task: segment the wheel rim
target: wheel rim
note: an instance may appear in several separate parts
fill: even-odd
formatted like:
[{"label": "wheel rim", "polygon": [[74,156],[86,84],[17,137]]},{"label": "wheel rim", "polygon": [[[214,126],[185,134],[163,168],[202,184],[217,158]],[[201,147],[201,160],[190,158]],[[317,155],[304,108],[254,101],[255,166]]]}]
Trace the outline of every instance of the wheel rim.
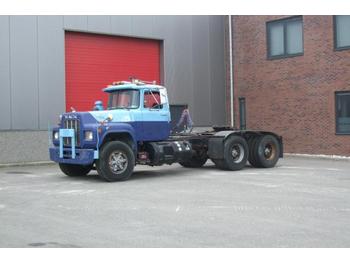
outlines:
[{"label": "wheel rim", "polygon": [[244,156],[244,149],[242,145],[240,144],[234,144],[232,147],[231,154],[233,158],[233,162],[235,163],[239,163],[243,160]]},{"label": "wheel rim", "polygon": [[264,148],[264,156],[266,160],[271,160],[275,158],[276,154],[276,145],[272,143],[267,143]]},{"label": "wheel rim", "polygon": [[111,153],[109,159],[109,167],[112,173],[118,175],[122,173],[127,169],[128,163],[128,159],[125,153],[121,151],[115,151]]}]

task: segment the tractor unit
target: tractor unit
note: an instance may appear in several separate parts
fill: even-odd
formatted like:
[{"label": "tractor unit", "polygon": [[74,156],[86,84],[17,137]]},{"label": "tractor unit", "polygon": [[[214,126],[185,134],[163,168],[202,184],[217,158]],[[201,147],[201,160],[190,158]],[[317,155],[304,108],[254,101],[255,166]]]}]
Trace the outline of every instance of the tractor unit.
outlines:
[{"label": "tractor unit", "polygon": [[254,130],[236,130],[229,127],[215,127],[205,132],[171,134],[171,120],[169,104],[166,88],[157,84],[138,80],[115,82],[102,90],[110,95],[107,110],[83,112],[70,112],[62,114],[58,126],[52,129],[52,146],[49,150],[51,160],[58,163],[63,173],[69,176],[83,176],[88,174],[92,169],[96,169],[99,175],[107,181],[121,181],[126,180],[132,175],[135,165],[159,166],[165,164],[178,163],[185,168],[200,168],[210,159],[215,163],[216,167],[226,170],[239,170],[245,167],[247,160],[254,167],[268,168],[275,166],[279,158],[283,156],[283,147],[282,138],[276,134],[271,132]]}]

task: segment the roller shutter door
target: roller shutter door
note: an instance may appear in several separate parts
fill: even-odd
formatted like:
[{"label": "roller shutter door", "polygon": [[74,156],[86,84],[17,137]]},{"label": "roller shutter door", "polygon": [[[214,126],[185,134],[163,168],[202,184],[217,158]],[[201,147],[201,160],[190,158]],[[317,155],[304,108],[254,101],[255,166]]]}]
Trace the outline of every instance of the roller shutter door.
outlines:
[{"label": "roller shutter door", "polygon": [[127,80],[131,77],[135,77],[140,79],[160,82],[160,42],[156,40],[93,34],[72,32],[65,32],[65,61],[66,83],[66,110],[70,112],[72,107],[79,111],[87,111],[92,109],[93,105],[96,100],[102,100],[104,105],[107,106],[107,95],[100,90],[114,81]]}]

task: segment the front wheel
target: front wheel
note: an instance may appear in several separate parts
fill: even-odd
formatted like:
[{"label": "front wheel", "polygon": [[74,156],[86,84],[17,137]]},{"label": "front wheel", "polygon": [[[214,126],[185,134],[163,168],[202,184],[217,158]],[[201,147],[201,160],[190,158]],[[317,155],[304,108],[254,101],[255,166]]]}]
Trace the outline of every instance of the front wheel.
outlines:
[{"label": "front wheel", "polygon": [[129,145],[123,142],[119,141],[113,141],[108,143],[104,146],[100,152],[100,156],[96,163],[96,168],[98,173],[101,177],[107,181],[111,182],[118,181],[123,181],[129,179],[133,171],[135,164],[135,157],[133,152]]},{"label": "front wheel", "polygon": [[68,176],[84,176],[88,174],[91,170],[94,167],[91,165],[83,165],[71,164],[59,163],[59,166],[62,172]]}]

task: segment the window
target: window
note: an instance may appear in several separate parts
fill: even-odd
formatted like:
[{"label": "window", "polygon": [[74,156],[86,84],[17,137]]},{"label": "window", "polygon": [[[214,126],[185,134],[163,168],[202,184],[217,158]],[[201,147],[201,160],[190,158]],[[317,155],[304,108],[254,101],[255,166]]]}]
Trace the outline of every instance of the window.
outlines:
[{"label": "window", "polygon": [[335,93],[336,101],[336,133],[339,134],[350,134],[350,91],[346,91],[342,92],[337,92]]},{"label": "window", "polygon": [[338,50],[350,49],[350,15],[337,15],[339,16],[334,16],[334,35],[335,49]]},{"label": "window", "polygon": [[144,108],[157,109],[161,109],[163,106],[160,101],[160,92],[156,91],[146,91],[144,94]]},{"label": "window", "polygon": [[137,90],[129,90],[125,89],[123,90],[118,90],[114,92],[109,95],[109,104],[108,109],[134,109],[139,107],[139,91]]},{"label": "window", "polygon": [[303,54],[303,29],[302,16],[289,18],[273,21],[267,22],[267,50],[269,59],[289,57],[295,56]]}]

